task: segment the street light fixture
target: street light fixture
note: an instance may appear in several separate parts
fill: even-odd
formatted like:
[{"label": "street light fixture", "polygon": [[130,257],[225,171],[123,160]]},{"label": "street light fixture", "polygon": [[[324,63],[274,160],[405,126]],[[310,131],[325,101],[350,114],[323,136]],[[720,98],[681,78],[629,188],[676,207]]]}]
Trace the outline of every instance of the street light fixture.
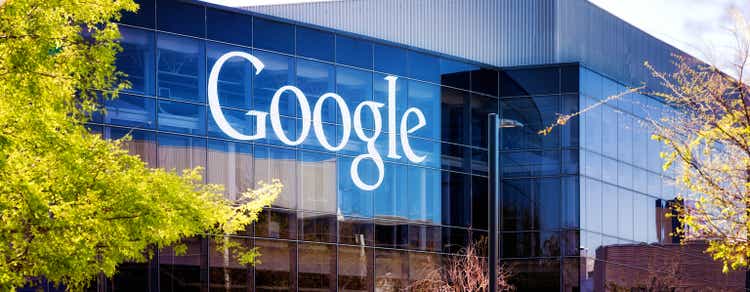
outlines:
[{"label": "street light fixture", "polygon": [[490,113],[488,119],[488,136],[489,185],[490,204],[489,213],[490,218],[489,227],[489,287],[489,292],[497,292],[498,245],[499,240],[498,236],[500,191],[501,176],[500,167],[501,166],[500,155],[501,136],[500,129],[505,128],[513,128],[525,126],[520,122],[515,120],[500,118],[499,114],[495,113]]}]

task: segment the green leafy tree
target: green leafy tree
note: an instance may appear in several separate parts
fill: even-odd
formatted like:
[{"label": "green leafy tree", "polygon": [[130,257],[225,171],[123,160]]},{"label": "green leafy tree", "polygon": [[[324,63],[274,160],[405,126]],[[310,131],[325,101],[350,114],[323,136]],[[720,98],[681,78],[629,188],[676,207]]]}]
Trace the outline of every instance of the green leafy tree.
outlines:
[{"label": "green leafy tree", "polygon": [[[221,186],[202,184],[201,169],[189,169],[178,175],[174,170],[150,169],[139,157],[128,154],[122,147],[123,141],[110,141],[88,131],[85,126],[92,113],[101,110],[96,100],[116,98],[117,92],[128,86],[114,66],[115,57],[120,48],[117,42],[120,36],[115,22],[123,11],[136,11],[137,5],[131,0],[0,0],[0,290],[5,291],[28,284],[41,277],[75,290],[83,289],[97,275],[113,276],[118,265],[126,261],[146,261],[150,255],[148,251],[178,243],[180,239],[205,233],[230,234],[243,229],[257,218],[258,212],[273,201],[283,188],[278,181],[268,184],[259,183],[258,189],[247,191],[234,200],[225,199]],[[252,263],[258,253],[252,250],[239,250],[241,263]],[[224,239],[221,249],[239,247]]]}]

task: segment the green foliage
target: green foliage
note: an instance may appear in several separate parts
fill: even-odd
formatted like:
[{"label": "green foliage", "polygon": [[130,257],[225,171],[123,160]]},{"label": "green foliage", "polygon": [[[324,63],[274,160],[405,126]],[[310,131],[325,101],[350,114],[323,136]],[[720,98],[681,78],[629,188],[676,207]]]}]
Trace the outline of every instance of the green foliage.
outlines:
[{"label": "green foliage", "polygon": [[[147,261],[149,247],[161,248],[176,243],[181,239],[205,233],[232,234],[257,219],[257,213],[275,199],[282,187],[278,180],[245,193],[236,201],[225,200],[220,186],[202,184],[201,169],[188,170],[180,175],[172,171],[149,168],[139,157],[130,155],[121,147],[122,141],[107,141],[84,127],[92,112],[100,110],[97,98],[116,98],[118,91],[127,86],[114,66],[115,57],[120,48],[118,27],[112,21],[118,19],[122,10],[135,11],[138,6],[131,0],[8,0],[0,4],[0,222],[0,291],[10,290],[28,283],[32,277],[43,277],[76,290],[83,288],[98,274],[112,276],[122,261]],[[254,250],[239,250],[241,258],[250,264],[258,253]]]}]

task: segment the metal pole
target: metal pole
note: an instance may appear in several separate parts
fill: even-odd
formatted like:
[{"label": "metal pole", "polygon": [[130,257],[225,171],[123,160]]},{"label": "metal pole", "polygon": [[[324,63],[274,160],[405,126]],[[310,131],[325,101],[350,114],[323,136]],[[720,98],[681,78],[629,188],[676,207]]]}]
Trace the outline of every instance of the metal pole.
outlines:
[{"label": "metal pole", "polygon": [[499,215],[500,173],[500,152],[500,131],[501,121],[497,113],[490,113],[488,120],[488,153],[489,172],[488,174],[489,184],[488,182],[489,190],[489,240],[488,252],[489,262],[489,292],[497,292],[497,287],[498,249],[499,238],[498,235],[499,223],[498,225]]}]

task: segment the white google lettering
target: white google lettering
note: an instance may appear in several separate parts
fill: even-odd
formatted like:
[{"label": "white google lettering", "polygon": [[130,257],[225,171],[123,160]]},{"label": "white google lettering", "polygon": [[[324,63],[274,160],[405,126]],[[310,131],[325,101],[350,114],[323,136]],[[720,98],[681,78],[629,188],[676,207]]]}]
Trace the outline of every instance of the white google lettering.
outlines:
[{"label": "white google lettering", "polygon": [[[211,114],[219,128],[228,136],[235,139],[244,141],[262,139],[266,137],[266,118],[270,115],[271,126],[275,134],[283,144],[294,146],[303,143],[309,134],[311,125],[314,133],[320,145],[327,150],[336,152],[344,148],[350,139],[352,127],[358,139],[367,144],[367,152],[355,157],[350,168],[350,176],[355,185],[362,190],[374,190],[380,186],[384,177],[384,163],[381,155],[376,148],[376,141],[382,132],[383,123],[380,110],[385,104],[372,101],[366,101],[357,105],[352,116],[346,103],[342,97],[334,93],[325,93],[316,102],[311,113],[310,106],[304,93],[297,87],[290,85],[283,86],[276,91],[272,98],[269,112],[250,110],[246,115],[254,116],[256,120],[255,134],[251,135],[244,134],[239,132],[231,126],[222,112],[218,94],[218,77],[224,63],[231,58],[236,57],[242,58],[250,62],[254,68],[256,75],[260,74],[265,66],[257,57],[244,52],[234,51],[222,55],[213,66],[210,73],[208,83],[208,100]],[[388,128],[388,152],[387,157],[394,159],[402,158],[397,151],[397,141],[396,136],[400,133],[400,140],[403,151],[407,159],[415,163],[420,163],[427,159],[425,155],[417,155],[413,150],[410,144],[408,135],[426,126],[426,119],[421,110],[413,107],[406,109],[400,120],[400,126],[397,131],[396,102],[396,76],[388,76],[384,78],[388,83],[388,106],[387,110]],[[296,97],[302,117],[302,128],[296,140],[291,140],[285,133],[280,120],[279,107],[280,98],[287,91],[292,93]],[[323,105],[328,99],[332,99],[337,105],[341,115],[342,129],[342,137],[338,144],[333,146],[325,135],[321,118]],[[371,160],[377,168],[378,176],[375,183],[365,183],[359,175],[359,165],[364,160]],[[368,110],[372,116],[375,128],[371,135],[367,135],[362,124],[362,110]],[[417,124],[409,125],[409,116],[416,116]]]}]

